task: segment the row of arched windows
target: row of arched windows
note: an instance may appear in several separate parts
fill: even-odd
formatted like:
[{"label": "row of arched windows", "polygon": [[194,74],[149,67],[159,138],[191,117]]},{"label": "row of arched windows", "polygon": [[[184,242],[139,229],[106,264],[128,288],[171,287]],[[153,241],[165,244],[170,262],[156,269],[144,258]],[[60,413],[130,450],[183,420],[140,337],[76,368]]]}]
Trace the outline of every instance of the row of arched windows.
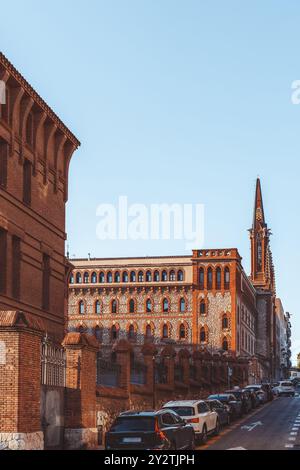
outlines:
[{"label": "row of arched windows", "polygon": [[[117,299],[112,299],[110,306],[110,313],[115,314],[119,313],[119,303]],[[128,311],[133,314],[137,312],[137,303],[135,299],[130,299],[128,303]],[[162,313],[170,313],[170,303],[169,299],[165,298],[162,301]],[[145,309],[146,313],[153,313],[153,302],[149,297],[145,303]],[[94,304],[94,314],[102,314],[102,304],[100,300],[96,300]],[[178,307],[180,313],[186,313],[186,302],[185,298],[180,298]],[[78,313],[83,316],[86,312],[86,305],[84,301],[80,300],[78,304]]]},{"label": "row of arched windows", "polygon": [[84,273],[78,272],[76,274],[72,273],[70,277],[70,284],[79,284],[83,283],[86,284],[93,283],[91,284],[102,283],[117,283],[124,282],[122,283],[133,282],[159,282],[178,281],[180,282],[184,280],[184,274],[182,270],[172,270],[168,271],[164,270],[162,271],[156,270],[153,272],[149,270],[145,271],[142,270],[138,271],[122,271],[124,272],[117,271],[113,272],[111,271],[106,272],[102,271],[98,274],[95,272],[90,273],[85,271]]},{"label": "row of arched windows", "polygon": [[199,268],[199,278],[198,280],[200,289],[202,290],[206,289],[211,290],[213,289],[220,290],[223,288],[226,290],[230,288],[230,270],[227,265],[223,270],[219,266],[215,269],[209,267],[206,269],[202,267]]},{"label": "row of arched windows", "polygon": [[[127,339],[132,341],[136,341],[138,332],[138,329],[136,325],[130,324],[127,329]],[[178,340],[186,340],[188,337],[188,329],[186,324],[180,323],[178,330]],[[153,325],[147,324],[144,331],[144,336],[146,340],[154,340],[155,329]],[[171,335],[171,326],[165,322],[161,329],[161,339],[169,339]],[[113,325],[110,329],[110,337],[111,341],[119,340],[119,335],[120,329],[119,325]],[[98,325],[93,329],[93,333],[97,340],[101,342],[103,341],[103,334],[104,328]],[[78,332],[84,333],[88,330],[82,325],[77,328]]]},{"label": "row of arched windows", "polygon": [[[132,341],[136,341],[138,332],[137,326],[133,324],[130,324],[127,329],[127,338]],[[178,330],[178,340],[186,340],[188,337],[188,328],[184,323],[180,323]],[[171,335],[171,327],[169,323],[164,323],[161,329],[161,340],[169,339]],[[200,335],[199,339],[201,344],[207,344],[209,340],[209,335],[207,326],[205,326],[200,328]],[[147,324],[144,331],[144,336],[146,340],[151,340],[154,338],[155,330],[153,325]],[[110,337],[111,341],[115,341],[119,339],[119,335],[120,329],[119,325],[113,325],[110,329]],[[104,330],[102,326],[96,326],[93,330],[94,334],[98,341],[103,342],[103,330]],[[225,335],[222,339],[221,346],[224,351],[229,351],[229,341]],[[83,333],[87,330],[83,325],[77,328],[79,332]]]}]

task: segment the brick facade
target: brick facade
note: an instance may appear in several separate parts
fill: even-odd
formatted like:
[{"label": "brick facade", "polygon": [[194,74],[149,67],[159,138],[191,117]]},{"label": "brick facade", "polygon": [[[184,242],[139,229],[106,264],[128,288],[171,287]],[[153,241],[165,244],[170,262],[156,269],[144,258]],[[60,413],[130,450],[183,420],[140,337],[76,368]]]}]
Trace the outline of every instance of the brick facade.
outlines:
[{"label": "brick facade", "polygon": [[6,103],[0,105],[0,315],[0,342],[2,351],[0,365],[0,446],[7,448],[43,448],[43,435],[41,427],[40,397],[41,393],[41,338],[47,334],[48,338],[57,343],[61,342],[64,336],[65,311],[67,294],[66,285],[69,264],[65,257],[65,205],[68,194],[68,172],[71,156],[80,143],[9,61],[0,52],[0,78],[6,85]]}]

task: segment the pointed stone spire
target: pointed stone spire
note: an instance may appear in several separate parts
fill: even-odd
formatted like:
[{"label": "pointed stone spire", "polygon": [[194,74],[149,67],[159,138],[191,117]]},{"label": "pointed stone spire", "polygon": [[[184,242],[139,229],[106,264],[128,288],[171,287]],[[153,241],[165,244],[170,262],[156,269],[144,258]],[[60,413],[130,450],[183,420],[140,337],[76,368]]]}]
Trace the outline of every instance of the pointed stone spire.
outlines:
[{"label": "pointed stone spire", "polygon": [[255,202],[254,206],[253,223],[253,229],[255,229],[256,228],[258,224],[263,226],[265,225],[265,221],[263,203],[262,193],[261,186],[260,178],[257,178],[256,185]]}]

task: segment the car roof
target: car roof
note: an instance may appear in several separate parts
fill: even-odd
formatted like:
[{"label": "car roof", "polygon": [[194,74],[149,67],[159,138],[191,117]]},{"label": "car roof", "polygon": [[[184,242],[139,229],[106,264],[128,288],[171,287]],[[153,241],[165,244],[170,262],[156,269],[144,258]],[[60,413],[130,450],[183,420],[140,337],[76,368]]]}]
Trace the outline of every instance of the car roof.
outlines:
[{"label": "car roof", "polygon": [[230,393],[224,392],[226,393],[216,394],[211,394],[209,397],[209,399],[215,400],[213,399],[219,399],[219,397],[227,397],[232,394]]},{"label": "car roof", "polygon": [[174,407],[179,406],[177,407],[184,406],[194,406],[202,402],[204,402],[204,400],[181,400],[177,401],[170,401],[163,405],[163,408]]},{"label": "car roof", "polygon": [[151,410],[147,410],[145,411],[127,411],[120,413],[119,417],[153,417],[157,415],[158,413],[158,411]]}]

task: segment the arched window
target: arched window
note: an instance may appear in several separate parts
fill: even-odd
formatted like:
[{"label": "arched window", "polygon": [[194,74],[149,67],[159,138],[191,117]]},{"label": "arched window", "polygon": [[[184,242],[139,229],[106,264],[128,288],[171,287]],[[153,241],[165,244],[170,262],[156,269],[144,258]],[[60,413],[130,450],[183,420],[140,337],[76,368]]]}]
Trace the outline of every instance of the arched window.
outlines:
[{"label": "arched window", "polygon": [[151,299],[147,299],[146,304],[146,311],[147,313],[151,313],[152,311],[152,303]]},{"label": "arched window", "polygon": [[117,272],[115,272],[114,277],[114,281],[115,283],[119,283],[120,281],[120,274],[117,270]]},{"label": "arched window", "polygon": [[216,270],[216,289],[220,290],[221,288],[221,269],[219,266]]},{"label": "arched window", "polygon": [[183,271],[181,270],[179,270],[177,274],[177,280],[179,281],[183,281]]},{"label": "arched window", "polygon": [[101,304],[99,300],[98,299],[95,303],[95,312],[96,314],[100,314],[101,312]]},{"label": "arched window", "polygon": [[134,299],[130,299],[129,304],[129,313],[135,313],[135,303]]},{"label": "arched window", "polygon": [[122,281],[125,283],[129,282],[128,281],[128,272],[124,271],[126,272],[123,272],[122,277]]},{"label": "arched window", "polygon": [[230,283],[230,271],[228,267],[226,267],[224,271],[224,287],[225,289],[229,289]]},{"label": "arched window", "polygon": [[113,277],[112,272],[108,272],[107,275],[107,283],[112,283],[113,281]]},{"label": "arched window", "polygon": [[168,280],[167,272],[164,270],[162,273],[162,281],[165,282]]},{"label": "arched window", "polygon": [[128,339],[132,341],[133,339],[134,341],[136,337],[134,325],[131,324],[129,327],[128,332]]},{"label": "arched window", "polygon": [[71,273],[69,281],[70,284],[74,284],[74,275],[75,274]]},{"label": "arched window", "polygon": [[152,330],[151,325],[147,325],[146,328],[145,335],[148,340],[152,338]]},{"label": "arched window", "polygon": [[228,351],[228,341],[226,337],[224,337],[222,343],[222,348],[224,351]]},{"label": "arched window", "polygon": [[114,314],[118,313],[117,312],[117,302],[114,298],[111,303],[111,312]]},{"label": "arched window", "polygon": [[164,298],[166,299],[163,299],[163,311],[164,313],[168,313],[169,311],[169,303],[168,299]]},{"label": "arched window", "polygon": [[186,299],[182,298],[180,300],[180,312],[183,313],[184,313],[186,309],[186,305],[185,300]]},{"label": "arched window", "polygon": [[81,301],[83,300],[79,301],[79,314],[85,314],[85,305],[83,301]]},{"label": "arched window", "polygon": [[138,282],[144,282],[144,275],[143,271],[139,271],[138,274]]},{"label": "arched window", "polygon": [[205,315],[206,313],[206,305],[205,300],[202,299],[200,302],[200,309],[199,307],[200,313],[201,315]]},{"label": "arched window", "polygon": [[202,343],[206,343],[208,340],[208,335],[206,329],[203,327],[201,327],[200,332],[200,342]]},{"label": "arched window", "polygon": [[99,283],[104,283],[105,281],[105,276],[104,272],[100,272],[99,277]]},{"label": "arched window", "polygon": [[207,271],[207,288],[208,290],[212,289],[213,281],[213,274],[212,269],[210,266]]},{"label": "arched window", "polygon": [[159,282],[160,278],[159,271],[155,271],[154,274],[154,280],[155,282]]},{"label": "arched window", "polygon": [[80,272],[77,272],[76,277],[76,282],[77,284],[81,284],[82,282],[82,277]]},{"label": "arched window", "polygon": [[130,282],[136,282],[136,275],[135,271],[131,271],[130,276]]},{"label": "arched window", "polygon": [[163,326],[163,330],[162,335],[163,339],[167,339],[169,336],[169,329],[167,324],[164,324]]},{"label": "arched window", "polygon": [[91,282],[93,283],[97,283],[97,276],[96,272],[93,272],[91,276]]},{"label": "arched window", "polygon": [[94,335],[99,342],[102,342],[103,338],[103,328],[98,326],[99,325],[97,325],[94,330]]},{"label": "arched window", "polygon": [[152,275],[151,271],[147,271],[146,274],[146,282],[152,282]]},{"label": "arched window", "polygon": [[201,268],[199,270],[199,286],[202,291],[204,288],[204,270],[205,269]]},{"label": "arched window", "polygon": [[86,272],[84,274],[84,282],[85,284],[89,283],[89,274],[90,273]]},{"label": "arched window", "polygon": [[112,341],[114,341],[118,339],[118,327],[117,329],[116,325],[113,325],[111,329],[111,337]]},{"label": "arched window", "polygon": [[175,281],[176,279],[175,271],[173,269],[171,272],[170,270],[170,274],[169,277],[170,281]]},{"label": "arched window", "polygon": [[227,329],[228,327],[228,318],[226,314],[224,316],[223,314],[222,321],[222,329]]},{"label": "arched window", "polygon": [[186,337],[186,329],[184,324],[183,323],[180,325],[179,334],[179,339],[185,339]]},{"label": "arched window", "polygon": [[32,146],[33,144],[33,139],[34,121],[33,114],[34,113],[30,112],[27,119],[26,128],[26,143]]}]

